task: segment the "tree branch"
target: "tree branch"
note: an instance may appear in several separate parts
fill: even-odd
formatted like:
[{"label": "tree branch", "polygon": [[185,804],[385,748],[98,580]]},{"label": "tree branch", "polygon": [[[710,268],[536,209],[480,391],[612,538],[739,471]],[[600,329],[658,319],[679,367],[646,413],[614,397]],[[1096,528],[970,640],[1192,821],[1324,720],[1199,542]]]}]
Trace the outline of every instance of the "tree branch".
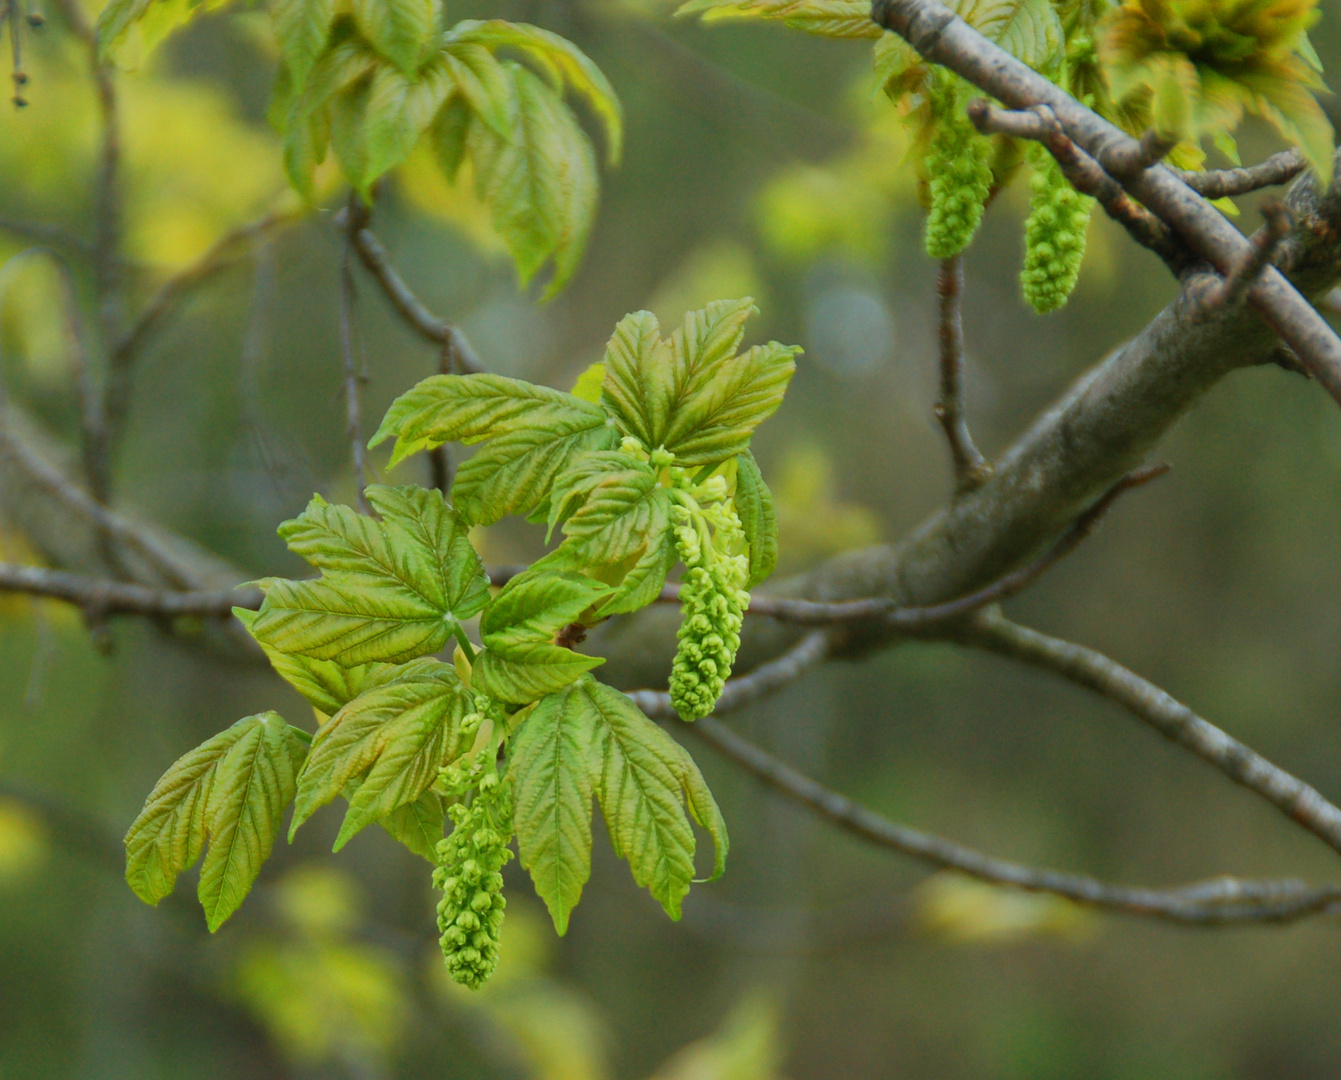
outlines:
[{"label": "tree branch", "polygon": [[367,210],[359,203],[357,194],[351,194],[347,211],[346,237],[341,264],[341,284],[339,314],[346,408],[346,433],[350,442],[357,502],[362,513],[373,514],[365,492],[367,477],[366,447],[362,433],[360,401],[361,376],[355,354],[354,308],[356,303],[356,295],[351,256],[355,238],[366,220]]},{"label": "tree branch", "polygon": [[1249,239],[1249,248],[1242,259],[1235,262],[1219,285],[1207,291],[1202,300],[1203,314],[1208,315],[1219,309],[1239,304],[1290,233],[1292,223],[1288,211],[1278,202],[1273,200],[1265,203],[1260,209],[1265,223]]},{"label": "tree branch", "polygon": [[184,591],[159,589],[71,572],[34,566],[0,563],[0,590],[57,599],[73,604],[93,618],[109,615],[124,614],[163,617],[193,615],[229,618],[234,606],[255,609],[260,606],[262,595],[258,589],[207,591]]},{"label": "tree branch", "polygon": [[[1124,156],[1131,157],[1137,142],[977,32],[935,0],[873,0],[873,19],[906,39],[925,58],[950,69],[1014,110],[1047,104],[1062,125],[1064,132],[1112,175]],[[1229,221],[1167,168],[1158,165],[1138,172],[1124,183],[1131,193],[1224,275],[1246,256],[1247,241]],[[1281,273],[1268,266],[1248,293],[1249,302],[1292,348],[1316,380],[1341,403],[1341,340]]]},{"label": "tree branch", "polygon": [[409,326],[427,340],[450,347],[458,370],[462,373],[478,373],[486,369],[459,328],[438,318],[425,307],[395,270],[384,247],[374,233],[366,228],[360,228],[353,234],[353,245],[364,267],[378,282],[389,301]]},{"label": "tree branch", "polygon": [[1062,676],[1117,703],[1168,738],[1220,770],[1233,781],[1262,797],[1341,854],[1341,811],[1309,785],[1270,762],[1205,719],[1155,685],[1093,649],[1051,637],[1008,621],[998,614],[985,612],[964,628],[960,640]]},{"label": "tree branch", "polygon": [[1111,884],[1088,877],[1001,860],[938,836],[898,824],[825,787],[708,717],[677,729],[689,731],[773,789],[863,840],[942,868],[951,869],[997,885],[1060,896],[1080,904],[1194,926],[1213,927],[1244,923],[1289,923],[1312,915],[1341,913],[1341,886],[1309,887],[1297,881],[1253,881],[1226,877],[1169,889],[1154,889]]},{"label": "tree branch", "polygon": [[1202,172],[1183,170],[1172,170],[1187,186],[1208,199],[1242,196],[1263,188],[1288,182],[1306,170],[1308,164],[1300,151],[1293,147],[1274,155],[1255,166]]},{"label": "tree branch", "polygon": [[1190,254],[1163,222],[1133,200],[1118,181],[1111,176],[1088,154],[1067,137],[1053,113],[1045,105],[1022,111],[1000,110],[983,99],[976,99],[967,106],[968,117],[982,134],[1003,134],[1039,142],[1049,151],[1074,189],[1097,200],[1110,218],[1122,225],[1136,242],[1157,254],[1175,275],[1181,274],[1192,261]]},{"label": "tree branch", "polygon": [[[1143,485],[1167,473],[1169,465],[1163,464],[1136,470],[1124,477],[1078,518],[1050,549],[1027,565],[974,592],[945,603],[919,607],[899,607],[889,598],[874,597],[842,602],[828,603],[762,595],[752,597],[747,613],[807,626],[821,626],[879,618],[889,626],[908,631],[934,627],[963,617],[1021,592],[1088,538],[1111,507],[1124,492]],[[679,586],[671,585],[664,588],[659,600],[679,602]]]},{"label": "tree branch", "polygon": [[[713,713],[724,713],[744,706],[780,690],[826,659],[830,650],[830,639],[828,633],[817,631],[808,635],[786,653],[742,676],[728,679]],[[677,715],[667,691],[637,690],[627,694],[648,717],[669,719]]]},{"label": "tree branch", "polygon": [[940,398],[934,409],[934,415],[944,430],[953,463],[957,491],[966,490],[978,485],[991,467],[973,443],[964,414],[963,389],[964,347],[961,308],[963,281],[962,255],[941,260],[938,269]]}]

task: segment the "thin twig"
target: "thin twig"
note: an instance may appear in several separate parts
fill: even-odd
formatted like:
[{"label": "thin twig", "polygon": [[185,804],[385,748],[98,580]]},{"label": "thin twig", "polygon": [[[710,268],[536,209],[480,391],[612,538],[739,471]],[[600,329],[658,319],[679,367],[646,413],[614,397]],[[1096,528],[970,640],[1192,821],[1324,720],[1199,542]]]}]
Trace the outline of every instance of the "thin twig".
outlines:
[{"label": "thin twig", "polygon": [[348,210],[348,220],[341,264],[341,285],[339,314],[346,408],[346,432],[350,442],[356,494],[360,510],[365,514],[372,514],[372,508],[366,497],[367,472],[366,449],[362,432],[360,397],[361,376],[355,354],[354,311],[357,297],[352,268],[352,251],[355,236],[361,229],[367,214],[356,194],[351,194]]},{"label": "thin twig", "polygon": [[1118,145],[1111,150],[1106,161],[1107,171],[1119,180],[1128,181],[1162,161],[1177,144],[1176,140],[1165,136],[1152,127],[1145,131],[1139,140]]},{"label": "thin twig", "polygon": [[[454,479],[454,465],[449,444],[443,443],[428,452],[432,486],[447,497]],[[448,334],[442,343],[439,352],[439,373],[446,375],[459,373],[453,336]]]},{"label": "thin twig", "polygon": [[1165,224],[1129,196],[1118,181],[1104,171],[1097,161],[1068,138],[1052,111],[1046,105],[1019,111],[1002,110],[983,99],[976,99],[967,106],[968,117],[983,134],[1004,134],[1040,142],[1055,159],[1069,182],[1077,191],[1095,198],[1110,217],[1124,227],[1136,242],[1157,254],[1175,274],[1180,274],[1192,261],[1190,253],[1177,240]]},{"label": "thin twig", "polygon": [[1186,170],[1172,170],[1184,183],[1207,199],[1242,196],[1266,187],[1279,185],[1292,180],[1307,168],[1307,161],[1298,149],[1294,147],[1276,154],[1255,166],[1202,172]]},{"label": "thin twig", "polygon": [[366,228],[360,228],[352,234],[354,248],[366,270],[377,280],[388,299],[409,326],[427,340],[443,345],[450,341],[458,371],[462,373],[478,373],[486,369],[459,328],[433,315],[414,294],[395,269],[384,247],[374,233]]},{"label": "thin twig", "polygon": [[37,243],[70,250],[84,256],[91,256],[93,248],[91,244],[60,226],[51,224],[31,222],[0,215],[0,230]]},{"label": "thin twig", "polygon": [[1212,289],[1203,294],[1199,300],[1200,314],[1205,317],[1214,312],[1241,303],[1254,282],[1270,262],[1281,243],[1290,233],[1293,223],[1288,210],[1279,201],[1271,200],[1260,208],[1265,223],[1249,237],[1249,247],[1243,258],[1235,262],[1223,279]]},{"label": "thin twig", "polygon": [[116,343],[111,353],[110,363],[114,368],[129,369],[149,336],[188,294],[204,282],[232,264],[237,251],[242,245],[296,220],[303,215],[301,211],[274,210],[252,221],[239,226],[226,233],[195,261],[166,280],[142,308],[132,324]]},{"label": "thin twig", "polygon": [[9,428],[0,425],[0,455],[7,454],[13,459],[28,481],[39,486],[70,512],[99,532],[136,554],[169,585],[176,588],[191,589],[195,582],[195,575],[187,565],[151,533],[103,505],[73,483],[59,470],[49,463]]},{"label": "thin twig", "polygon": [[941,260],[938,269],[940,398],[932,411],[945,432],[953,465],[957,491],[970,490],[980,484],[990,470],[990,465],[974,444],[965,417],[963,394],[964,348],[961,305],[963,286],[963,266],[962,255]]},{"label": "thin twig", "polygon": [[1052,637],[1010,622],[995,612],[985,612],[965,627],[960,640],[1052,672],[1114,701],[1164,735],[1217,768],[1236,783],[1262,797],[1335,850],[1341,853],[1341,811],[1312,787],[1272,763],[1197,714],[1169,694],[1096,650]]},{"label": "thin twig", "polygon": [[254,609],[260,606],[262,595],[258,589],[206,591],[183,591],[153,588],[61,570],[9,563],[0,563],[0,591],[22,593],[70,602],[92,617],[119,614],[170,617],[189,615],[224,617],[231,615],[233,606]]},{"label": "thin twig", "polygon": [[[779,690],[798,679],[809,670],[823,661],[829,655],[830,641],[825,632],[812,632],[786,652],[769,662],[761,665],[746,675],[727,680],[713,713],[723,713],[742,707]],[[652,718],[670,718],[677,715],[668,692],[639,689],[628,694],[646,715]]]},{"label": "thin twig", "polygon": [[[1132,145],[1133,139],[978,32],[936,0],[873,0],[873,19],[905,39],[925,58],[948,68],[1012,110],[1048,105],[1069,137],[1111,173],[1114,158]],[[1247,240],[1219,211],[1161,164],[1141,171],[1125,183],[1130,193],[1186,242],[1198,254],[1224,274],[1245,255]],[[1268,266],[1250,289],[1249,301],[1275,332],[1287,341],[1316,380],[1341,404],[1341,339],[1280,271]]]},{"label": "thin twig", "polygon": [[[1136,470],[1121,479],[1076,520],[1050,548],[1036,559],[981,589],[944,603],[920,607],[899,607],[890,598],[878,597],[839,602],[824,602],[759,595],[752,597],[747,613],[800,625],[823,626],[880,618],[891,627],[913,631],[944,624],[964,617],[990,604],[999,602],[1021,592],[1090,536],[1111,507],[1122,494],[1164,475],[1170,469],[1166,463]],[[664,602],[679,602],[679,586],[667,585],[658,599]]]},{"label": "thin twig", "polygon": [[892,821],[819,784],[710,717],[683,727],[781,794],[809,808],[842,829],[879,846],[998,885],[1060,896],[1084,905],[1196,926],[1212,927],[1238,923],[1286,923],[1317,914],[1334,914],[1341,911],[1341,886],[1309,887],[1297,881],[1255,881],[1224,877],[1166,890],[1110,884],[1093,878],[1005,861],[940,837]]}]

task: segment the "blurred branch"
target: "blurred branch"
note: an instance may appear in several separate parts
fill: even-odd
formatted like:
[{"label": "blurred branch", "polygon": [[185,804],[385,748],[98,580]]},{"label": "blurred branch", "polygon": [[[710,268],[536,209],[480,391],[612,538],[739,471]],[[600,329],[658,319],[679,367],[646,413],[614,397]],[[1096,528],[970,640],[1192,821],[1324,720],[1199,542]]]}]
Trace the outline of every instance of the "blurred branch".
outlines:
[{"label": "blurred branch", "polygon": [[1176,275],[1191,262],[1189,253],[1161,220],[1133,200],[1118,181],[1101,167],[1097,161],[1068,138],[1052,111],[1043,105],[1030,110],[1012,111],[1001,110],[981,98],[968,103],[967,111],[970,119],[978,130],[985,134],[1005,134],[1042,143],[1057,162],[1067,179],[1075,189],[1096,199],[1111,219],[1122,225],[1135,241],[1158,255]]},{"label": "blurred branch", "polygon": [[176,588],[190,589],[196,576],[187,565],[150,532],[107,507],[74,484],[59,470],[44,459],[8,427],[0,425],[0,454],[7,454],[18,462],[28,479],[39,486],[66,510],[137,555],[168,584]]},{"label": "blurred branch", "polygon": [[1305,171],[1307,163],[1302,154],[1297,148],[1292,147],[1274,155],[1255,166],[1202,172],[1178,169],[1172,170],[1187,186],[1208,199],[1242,196],[1267,187],[1286,183]]},{"label": "blurred branch", "polygon": [[0,230],[37,243],[65,249],[87,256],[92,254],[92,245],[60,226],[42,223],[35,223],[0,215]]},{"label": "blurred branch", "polygon": [[142,308],[132,324],[117,341],[111,352],[109,364],[127,374],[146,341],[169,314],[197,287],[232,264],[238,255],[237,248],[303,217],[303,211],[274,210],[252,221],[232,229],[218,240],[197,260],[168,278]]},{"label": "blurred branch", "polygon": [[1341,811],[1312,787],[1283,770],[1197,714],[1163,690],[1095,650],[1049,636],[1010,622],[996,613],[984,613],[966,627],[960,640],[1059,675],[1114,701],[1170,739],[1222,771],[1230,779],[1270,802],[1289,818],[1318,837],[1336,851],[1341,853]]},{"label": "blurred branch", "polygon": [[[874,0],[873,16],[879,24],[905,38],[926,59],[949,68],[1009,108],[1019,110],[1047,105],[1068,137],[1114,176],[1140,152],[1137,142],[976,31],[936,0]],[[1126,189],[1223,275],[1247,257],[1248,245],[1242,234],[1203,198],[1162,165],[1155,165],[1123,178]],[[1293,349],[1317,381],[1341,404],[1341,339],[1281,273],[1268,265],[1248,293],[1249,302]]]},{"label": "blurred branch", "polygon": [[[1148,483],[1168,472],[1169,465],[1161,464],[1135,470],[1120,480],[1074,521],[1068,530],[1043,554],[1025,566],[1006,575],[988,586],[945,603],[919,607],[898,607],[891,598],[877,597],[830,603],[761,595],[753,596],[746,612],[800,625],[819,626],[879,618],[890,627],[913,631],[959,619],[989,605],[1016,595],[1035,581],[1089,537],[1118,498],[1125,492]],[[665,587],[659,599],[663,601],[679,601],[679,588],[675,584]]]},{"label": "blurred branch", "polygon": [[[714,713],[724,713],[744,706],[778,691],[796,680],[828,657],[830,646],[829,636],[823,632],[812,632],[783,655],[756,668],[747,675],[728,679],[714,709]],[[638,690],[627,694],[649,718],[672,718],[677,714],[666,691]]]},{"label": "blurred branch", "polygon": [[259,590],[184,591],[154,588],[66,571],[35,566],[0,563],[0,591],[22,593],[65,601],[78,607],[91,618],[119,614],[171,617],[190,615],[229,617],[234,606],[254,609],[259,607],[262,597]]},{"label": "blurred branch", "polygon": [[1249,239],[1248,250],[1241,259],[1235,261],[1219,284],[1206,290],[1201,301],[1204,316],[1223,308],[1241,303],[1254,282],[1258,279],[1290,232],[1293,224],[1289,213],[1279,201],[1269,200],[1260,208],[1265,223]]},{"label": "blurred branch", "polygon": [[934,415],[944,430],[951,456],[957,492],[977,486],[991,467],[974,444],[965,418],[963,394],[964,346],[961,309],[963,286],[963,266],[962,255],[940,260],[937,277],[937,290],[939,302],[939,338],[940,398],[934,408]]},{"label": "blurred branch", "polygon": [[1310,887],[1295,881],[1246,880],[1224,877],[1166,890],[1112,884],[1088,877],[1002,860],[944,838],[896,823],[829,789],[709,717],[679,728],[689,731],[767,785],[863,840],[942,868],[951,869],[994,884],[1064,897],[1080,904],[1189,925],[1211,927],[1242,923],[1287,923],[1313,915],[1341,913],[1341,886]]},{"label": "blurred branch", "polygon": [[353,246],[366,270],[377,280],[388,299],[407,324],[424,338],[450,349],[457,371],[461,373],[478,373],[486,369],[459,328],[440,319],[427,309],[398,274],[381,242],[371,230],[361,227],[351,232]]},{"label": "blurred branch", "polygon": [[366,447],[362,433],[360,388],[364,378],[356,361],[354,317],[356,295],[351,256],[356,235],[362,230],[368,213],[356,194],[350,194],[345,228],[346,238],[342,254],[339,314],[341,348],[344,372],[344,384],[346,407],[346,433],[350,442],[357,503],[362,513],[372,515],[372,508],[366,497],[367,473]]}]

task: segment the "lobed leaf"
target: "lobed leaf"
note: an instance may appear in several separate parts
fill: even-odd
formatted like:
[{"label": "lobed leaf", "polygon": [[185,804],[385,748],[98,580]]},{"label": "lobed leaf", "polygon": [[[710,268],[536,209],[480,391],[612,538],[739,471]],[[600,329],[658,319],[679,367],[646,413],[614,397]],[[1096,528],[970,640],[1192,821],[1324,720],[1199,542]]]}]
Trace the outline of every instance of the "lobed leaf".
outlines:
[{"label": "lobed leaf", "polygon": [[623,135],[622,108],[613,88],[599,68],[573,43],[555,33],[527,24],[495,20],[481,21],[467,20],[456,25],[447,36],[447,40],[484,44],[490,48],[514,48],[539,65],[554,91],[560,91],[564,82],[585,99],[603,125],[610,164],[616,164],[621,156]]},{"label": "lobed leaf", "polygon": [[301,90],[326,44],[335,13],[336,0],[270,0],[270,11],[273,29],[295,90]]},{"label": "lobed leaf", "polygon": [[422,55],[434,38],[441,12],[440,0],[351,0],[353,16],[360,33],[372,44],[375,49],[408,75],[414,72]]},{"label": "lobed leaf", "polygon": [[706,21],[730,18],[780,19],[787,25],[813,34],[839,38],[879,38],[882,29],[871,19],[871,5],[864,0],[689,0],[677,9],[676,16],[701,14]]},{"label": "lobed leaf", "polygon": [[461,721],[473,707],[468,693],[461,684],[452,665],[434,662],[428,667],[360,695],[336,713],[318,732],[300,776],[289,838],[320,807],[334,800],[357,781],[349,796],[349,807],[335,844],[336,851],[366,825],[418,800],[436,779],[438,770],[469,749],[469,740],[461,735]]},{"label": "lobed leaf", "polygon": [[459,441],[468,445],[484,439],[537,428],[605,423],[604,413],[595,406],[560,391],[519,380],[491,374],[439,375],[424,379],[393,402],[369,445],[374,447],[394,435],[396,439],[391,461],[393,466],[419,450],[431,449],[449,441]]},{"label": "lobed leaf", "polygon": [[468,526],[436,492],[415,487],[395,488],[371,485],[367,498],[384,517],[381,522],[315,497],[301,516],[281,526],[280,532],[291,548],[324,573],[320,580],[297,582],[269,578],[261,582],[267,596],[249,630],[273,650],[351,666],[372,661],[398,663],[441,650],[451,637],[458,622],[479,612],[488,601],[488,578],[468,538]]},{"label": "lobed leaf", "polygon": [[768,577],[776,566],[778,555],[778,525],[771,493],[751,452],[745,449],[736,459],[737,468],[734,504],[749,546],[750,567],[747,588],[752,587]]},{"label": "lobed leaf", "polygon": [[745,450],[754,429],[778,408],[795,367],[794,356],[801,350],[773,342],[737,355],[747,319],[757,310],[751,298],[718,301],[686,316],[684,325],[666,342],[658,339],[659,327],[651,313],[640,312],[622,319],[607,349],[603,401],[622,431],[639,439],[650,450],[661,446],[675,454],[678,464],[688,466],[719,463]]},{"label": "lobed leaf", "polygon": [[236,910],[251,888],[279,833],[283,811],[295,797],[295,776],[308,749],[277,713],[269,712],[256,717],[218,762],[207,798],[205,811],[210,841],[198,884],[198,896],[205,912],[209,931],[214,932]]},{"label": "lobed leaf", "polygon": [[522,866],[529,870],[537,892],[550,911],[557,933],[563,935],[590,873],[592,840],[591,823],[594,786],[590,758],[595,728],[588,679],[540,700],[511,740],[509,772],[514,778],[514,819]]},{"label": "lobed leaf", "polygon": [[559,291],[576,270],[594,222],[598,192],[597,168],[590,142],[566,104],[554,89],[528,70],[510,62],[504,65],[515,87],[515,106],[510,137],[505,138],[481,122],[469,126],[466,143],[474,165],[477,190],[491,208],[494,227],[508,246],[523,287],[547,261],[553,259],[554,273],[541,299],[549,299]]},{"label": "lobed leaf", "polygon": [[[594,473],[585,484],[585,501],[562,525],[566,538],[561,546],[534,564],[533,570],[590,572],[617,587],[599,608],[599,615],[635,610],[656,598],[676,557],[670,522],[671,495],[649,466],[624,454],[588,455],[610,460],[616,467]],[[560,478],[555,489],[565,489],[565,480]],[[621,468],[619,459],[629,463]]]},{"label": "lobed leaf", "polygon": [[208,838],[209,848],[197,890],[212,933],[240,905],[272,848],[282,812],[294,796],[294,777],[306,753],[306,746],[277,713],[269,712],[244,718],[177,760],[159,779],[125,837],[127,856],[126,880],[138,897],[154,906],[173,891],[178,875],[196,861]]}]

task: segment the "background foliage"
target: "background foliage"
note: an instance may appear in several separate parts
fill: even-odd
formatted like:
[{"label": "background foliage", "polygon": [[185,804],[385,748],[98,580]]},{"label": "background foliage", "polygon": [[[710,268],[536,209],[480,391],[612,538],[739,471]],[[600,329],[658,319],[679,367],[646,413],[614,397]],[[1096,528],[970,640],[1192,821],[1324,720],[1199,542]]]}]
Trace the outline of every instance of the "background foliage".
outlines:
[{"label": "background foliage", "polygon": [[[0,606],[0,775],[61,800],[54,815],[0,792],[0,1077],[724,1077],[1333,1078],[1341,1061],[1335,926],[1199,932],[1104,918],[939,877],[833,834],[695,748],[734,833],[732,873],[686,899],[683,922],[670,925],[602,842],[596,845],[592,885],[563,942],[554,941],[539,903],[512,902],[497,983],[473,999],[443,984],[422,864],[372,829],[330,864],[334,819],[315,820],[269,862],[253,901],[213,940],[187,902],[148,911],[121,885],[117,838],[166,764],[243,714],[304,707],[267,672],[188,647],[130,619],[113,625],[114,657],[100,656],[69,609],[7,597]],[[424,299],[460,323],[496,372],[565,387],[595,358],[623,312],[649,306],[667,326],[714,297],[755,295],[763,312],[755,334],[805,346],[787,403],[754,444],[781,506],[783,571],[906,529],[941,502],[950,480],[929,410],[935,392],[933,275],[897,118],[875,91],[868,47],[765,27],[671,21],[661,0],[461,0],[452,16],[524,19],[571,37],[601,65],[625,104],[624,163],[602,176],[603,198],[584,265],[558,300],[537,308],[485,226],[489,210],[467,189],[453,193],[419,150],[378,205],[378,228]],[[1331,792],[1341,787],[1336,550],[1341,453],[1335,410],[1314,387],[1278,371],[1253,371],[1220,385],[1168,444],[1173,475],[1123,504],[1096,538],[1015,606],[1044,629],[1094,642]],[[1105,704],[985,657],[912,644],[862,664],[831,667],[733,721],[781,755],[876,808],[1012,857],[1133,880],[1177,880],[1215,871],[1327,877],[1332,856]],[[145,355],[120,476],[125,502],[256,572],[302,570],[273,532],[315,490],[350,499],[336,316],[339,235],[319,216],[295,225],[200,295]],[[128,254],[149,264],[146,288],[284,191],[282,148],[264,118],[275,60],[246,18],[206,16],[124,80]],[[1022,184],[992,208],[967,264],[970,409],[985,451],[997,450],[1107,344],[1140,327],[1175,287],[1154,261],[1096,218],[1077,292],[1065,311],[1042,320],[1018,299]],[[30,107],[0,115],[0,212],[87,229],[96,139],[94,101],[74,45],[51,34],[30,38]],[[27,259],[0,281],[0,339],[7,390],[59,434],[74,431],[70,357],[47,267]],[[437,362],[363,290],[370,417]],[[488,562],[534,557],[534,532],[506,521],[480,538]],[[1326,68],[1341,68],[1340,11],[1328,0],[1313,38]],[[1265,125],[1240,140],[1245,161],[1279,146]],[[515,862],[508,870],[512,896],[530,892]],[[23,556],[5,531],[3,555]]]}]

